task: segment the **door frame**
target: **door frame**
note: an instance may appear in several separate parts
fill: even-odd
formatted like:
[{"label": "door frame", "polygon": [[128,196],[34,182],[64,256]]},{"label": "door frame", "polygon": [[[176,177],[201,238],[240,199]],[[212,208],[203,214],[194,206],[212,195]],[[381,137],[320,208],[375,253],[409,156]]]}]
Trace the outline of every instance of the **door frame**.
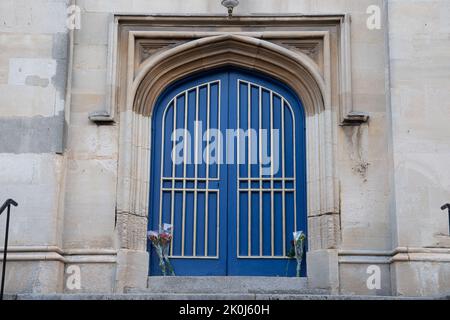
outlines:
[{"label": "door frame", "polygon": [[[154,117],[152,118],[153,126],[150,139],[153,141],[157,138],[156,134],[157,126],[154,122],[160,117],[164,119],[163,109],[170,104],[173,98],[196,87],[208,86],[215,82],[219,83],[219,90],[220,106],[219,113],[224,110],[224,105],[228,105],[228,96],[222,93],[224,86],[228,87],[228,76],[225,76],[225,70],[214,70],[218,75],[197,74],[191,75],[168,86],[157,100],[156,105],[159,108],[155,110]],[[218,229],[216,256],[208,258],[196,258],[201,260],[200,266],[194,261],[186,261],[186,257],[181,259],[187,262],[187,266],[192,269],[197,268],[192,274],[193,276],[204,273],[206,270],[210,272],[209,276],[214,275],[220,275],[221,262],[223,265],[224,273],[226,273],[226,267],[227,243],[223,246],[227,233],[223,233]],[[155,184],[159,183],[161,173],[156,173],[161,167],[155,167],[157,161],[150,161],[150,203],[152,199],[152,193],[155,189]],[[226,207],[227,201],[220,196],[218,203],[219,206],[218,211],[226,211]],[[219,219],[217,222],[222,227],[227,228],[227,221],[225,216],[219,214]],[[153,216],[148,219],[149,230],[155,230],[154,222],[155,216]],[[228,121],[223,114],[217,117],[221,127]],[[227,191],[227,184],[217,187],[220,195]],[[224,168],[227,164],[219,164],[220,168],[217,172],[225,172]],[[150,255],[152,248],[150,242],[147,246]],[[156,205],[158,203],[151,203],[156,210],[159,210]],[[176,257],[172,261],[176,270]],[[173,93],[174,88],[179,89],[179,93]],[[152,160],[156,154],[151,155]],[[161,157],[159,153],[156,158]],[[149,267],[149,277],[151,275]],[[157,190],[161,190],[159,186]],[[194,85],[195,82],[200,82]],[[150,264],[152,263],[150,258]]]},{"label": "door frame", "polygon": [[90,119],[98,123],[116,121],[120,126],[116,217],[118,242],[117,291],[127,286],[141,287],[145,286],[148,273],[147,233],[150,144],[151,116],[154,103],[162,89],[179,79],[193,73],[213,67],[232,65],[268,74],[291,86],[304,103],[306,115],[309,249],[307,257],[309,267],[308,281],[310,286],[337,290],[339,284],[337,250],[340,243],[340,224],[339,185],[335,168],[335,150],[338,126],[347,124],[358,125],[369,120],[366,114],[353,110],[352,104],[350,39],[350,16],[345,14],[332,15],[292,16],[247,16],[231,20],[223,16],[142,16],[112,15],[110,33],[108,73],[108,100],[105,109],[91,114]]}]

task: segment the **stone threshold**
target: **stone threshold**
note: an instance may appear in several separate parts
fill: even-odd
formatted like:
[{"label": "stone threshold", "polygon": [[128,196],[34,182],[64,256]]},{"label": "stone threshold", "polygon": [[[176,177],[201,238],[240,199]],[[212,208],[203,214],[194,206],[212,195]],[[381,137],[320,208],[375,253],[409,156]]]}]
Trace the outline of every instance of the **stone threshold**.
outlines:
[{"label": "stone threshold", "polygon": [[149,276],[146,289],[135,289],[131,288],[126,290],[127,293],[180,293],[193,294],[197,293],[206,294],[297,294],[329,294],[330,292],[326,290],[313,290],[308,288],[308,283],[307,278],[283,277],[263,277],[241,276],[175,276],[173,277]]}]

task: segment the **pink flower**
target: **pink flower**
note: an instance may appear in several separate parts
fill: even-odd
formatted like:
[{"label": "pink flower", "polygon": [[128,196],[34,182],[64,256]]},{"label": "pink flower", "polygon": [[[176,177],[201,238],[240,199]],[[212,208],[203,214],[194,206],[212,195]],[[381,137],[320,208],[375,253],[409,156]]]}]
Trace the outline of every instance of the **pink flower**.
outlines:
[{"label": "pink flower", "polygon": [[164,233],[159,234],[159,236],[161,240],[161,242],[165,244],[170,242],[172,238],[171,234],[167,233],[164,232]]}]

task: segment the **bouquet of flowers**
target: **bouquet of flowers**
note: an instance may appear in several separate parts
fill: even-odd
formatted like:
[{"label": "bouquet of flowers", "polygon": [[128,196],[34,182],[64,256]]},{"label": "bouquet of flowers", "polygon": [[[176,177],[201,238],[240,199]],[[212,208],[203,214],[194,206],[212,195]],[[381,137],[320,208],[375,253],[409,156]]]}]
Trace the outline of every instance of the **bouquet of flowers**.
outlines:
[{"label": "bouquet of flowers", "polygon": [[300,277],[301,271],[301,264],[303,259],[305,244],[306,236],[304,232],[302,231],[297,231],[293,233],[292,247],[289,253],[288,252],[288,257],[293,258],[295,258],[297,262],[296,273],[297,277]]},{"label": "bouquet of flowers", "polygon": [[161,269],[163,276],[165,276],[169,274],[173,276],[175,275],[174,270],[168,258],[170,245],[172,240],[173,226],[169,224],[165,224],[159,228],[159,232],[153,231],[148,231],[148,237],[156,251],[159,258],[159,265]]}]

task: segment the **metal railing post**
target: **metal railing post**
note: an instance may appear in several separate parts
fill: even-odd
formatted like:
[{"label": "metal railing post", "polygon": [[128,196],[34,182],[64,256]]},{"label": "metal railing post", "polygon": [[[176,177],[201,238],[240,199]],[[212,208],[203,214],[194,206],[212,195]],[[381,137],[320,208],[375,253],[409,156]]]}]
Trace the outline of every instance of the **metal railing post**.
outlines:
[{"label": "metal railing post", "polygon": [[11,205],[15,206],[16,207],[18,206],[17,202],[11,199],[8,199],[3,205],[0,209],[0,215],[2,214],[5,209],[7,209],[6,228],[5,233],[5,237],[2,266],[2,274],[1,285],[0,296],[0,300],[3,300],[4,292],[5,279],[6,269],[7,251],[8,245],[9,230],[10,216],[10,211]]},{"label": "metal railing post", "polygon": [[450,233],[450,203],[448,203],[444,205],[441,207],[441,210],[445,210],[448,209],[449,221],[449,235]]}]

